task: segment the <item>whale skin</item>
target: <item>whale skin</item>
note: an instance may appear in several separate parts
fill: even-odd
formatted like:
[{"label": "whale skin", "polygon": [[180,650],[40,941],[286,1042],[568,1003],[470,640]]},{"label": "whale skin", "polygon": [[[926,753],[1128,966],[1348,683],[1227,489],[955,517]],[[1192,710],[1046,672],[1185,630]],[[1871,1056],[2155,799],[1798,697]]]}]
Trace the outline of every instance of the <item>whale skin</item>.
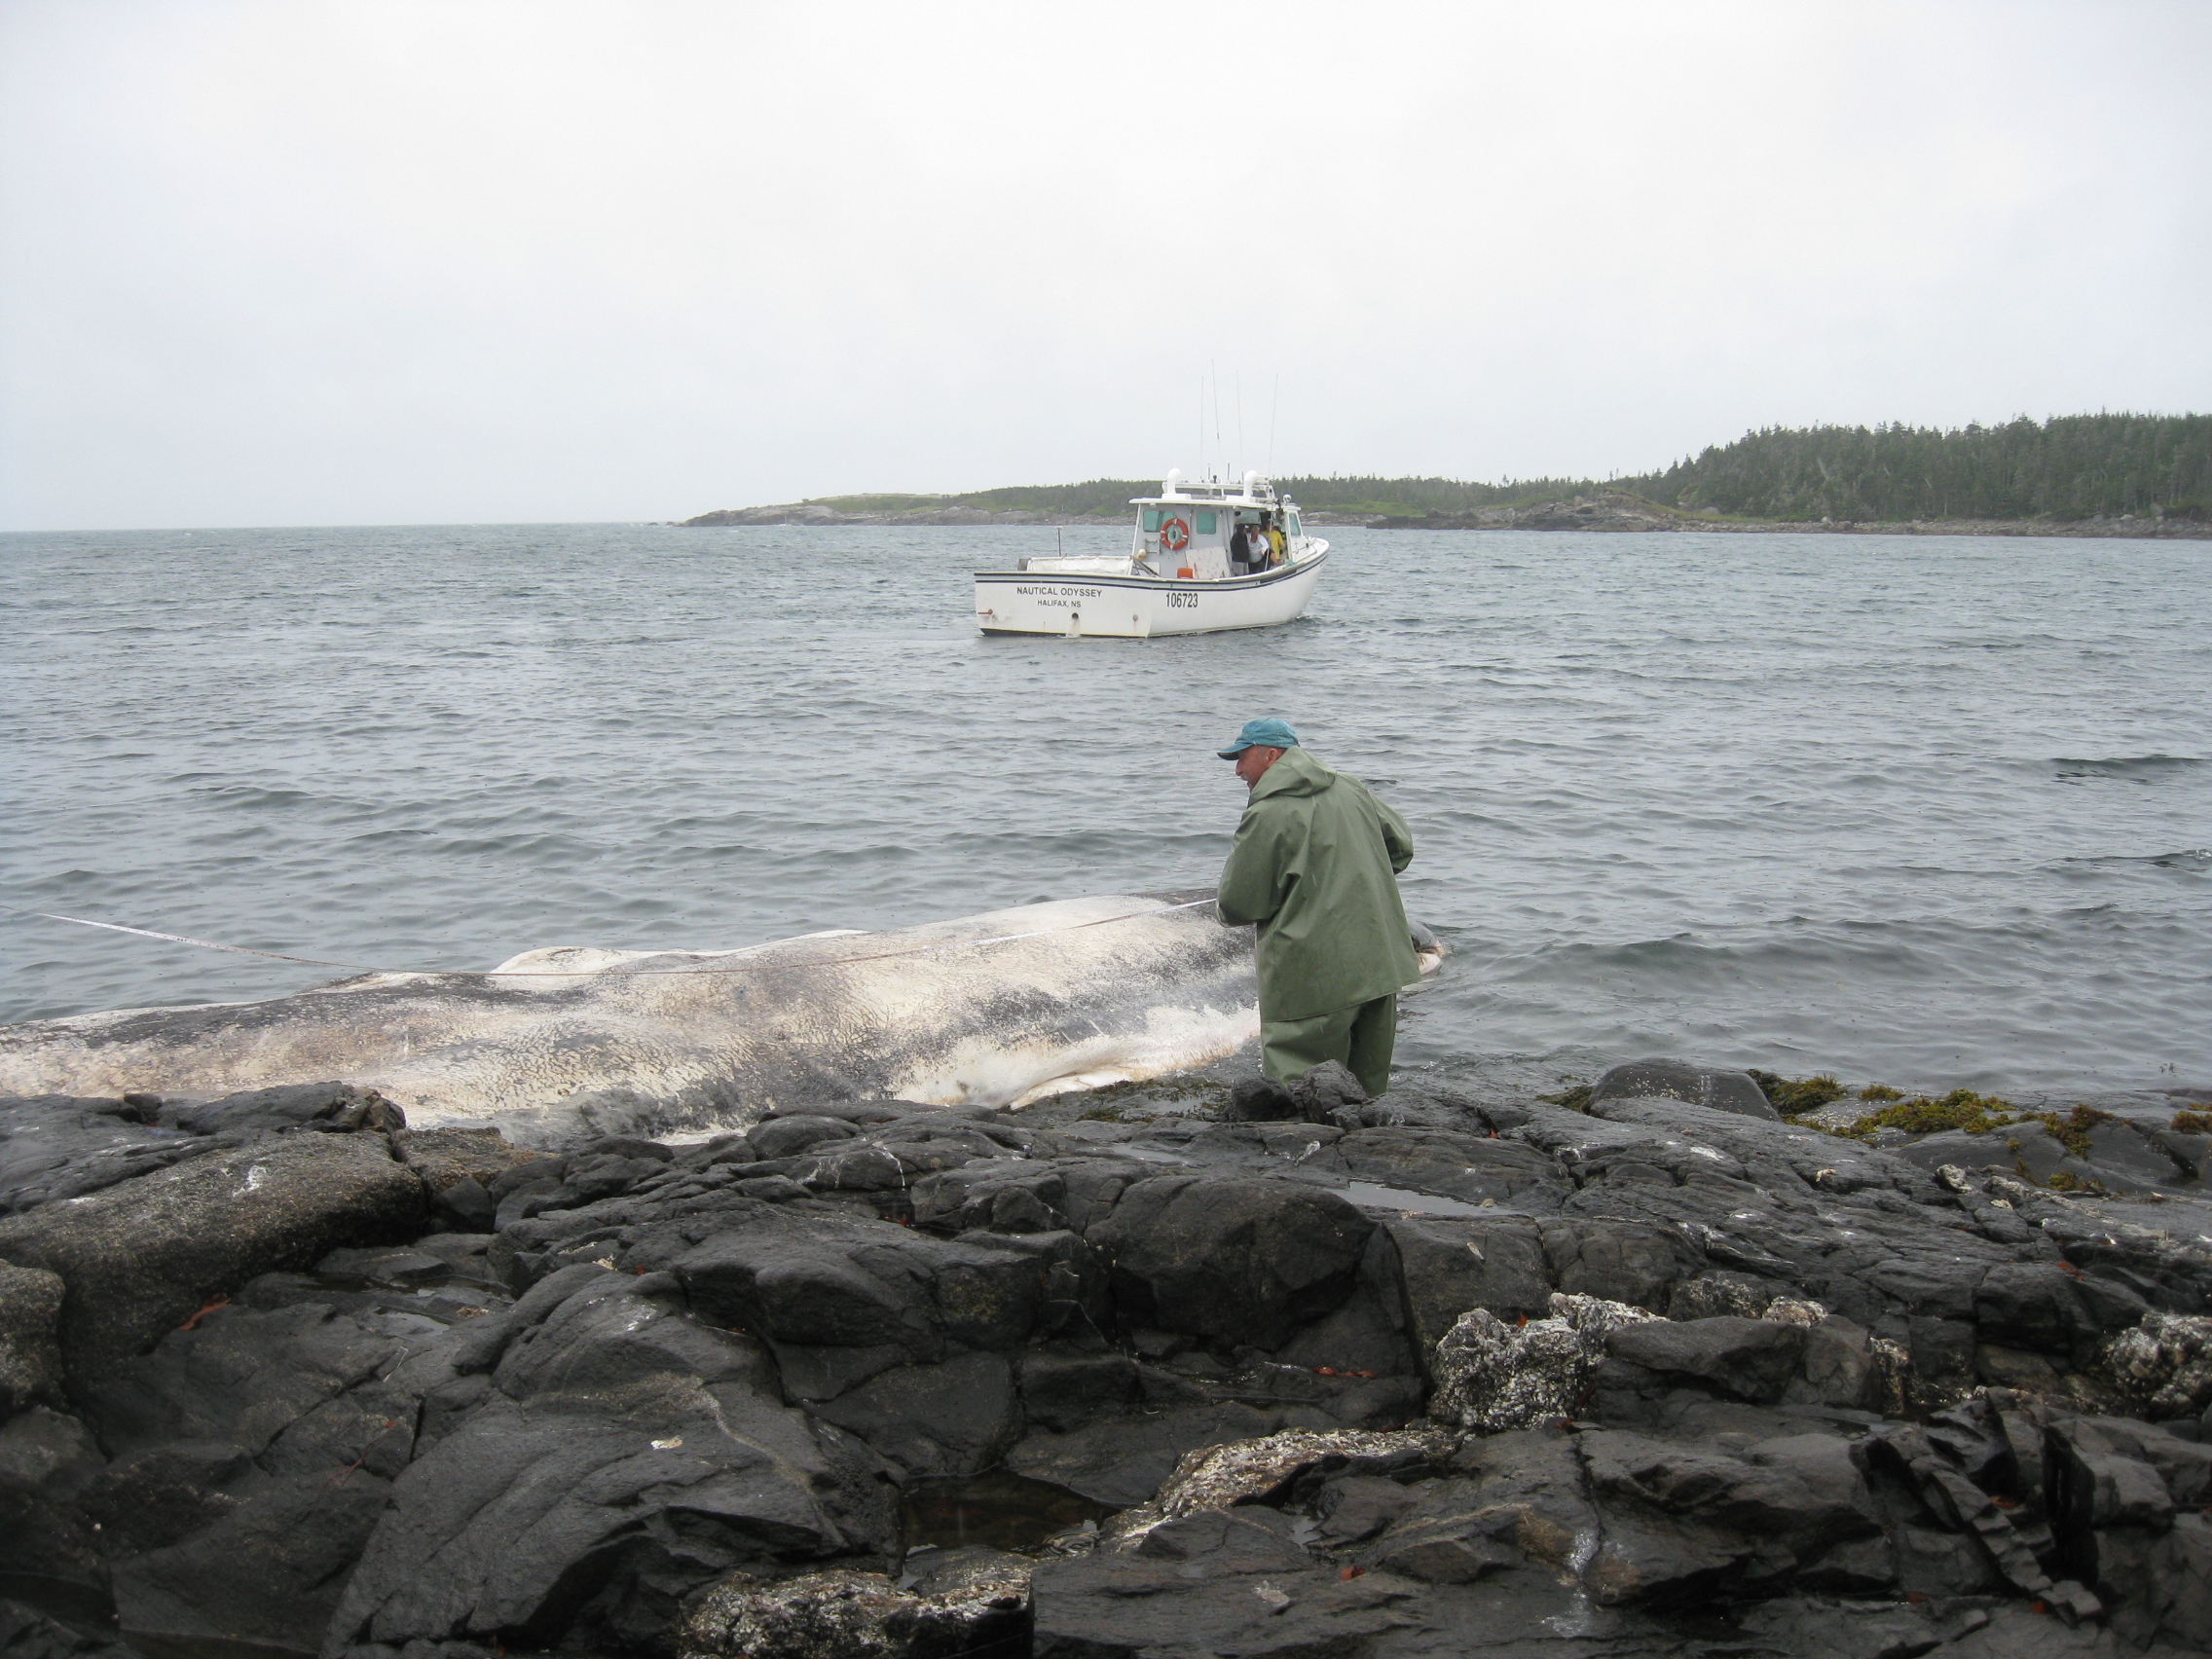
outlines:
[{"label": "whale skin", "polygon": [[826,932],[727,951],[624,951],[559,946],[526,951],[482,974],[371,974],[267,1000],[92,1013],[0,1028],[0,1092],[21,1095],[204,1094],[335,1079],[374,1088],[405,1110],[415,1127],[488,1123],[519,1144],[549,1146],[599,1133],[673,1134],[743,1127],[772,1109],[813,1100],[892,1097],[938,1104],[1019,1106],[1057,1092],[1159,1076],[1228,1055],[1258,1033],[1252,928],[1223,926],[1203,892],[1073,898],[886,932]]}]

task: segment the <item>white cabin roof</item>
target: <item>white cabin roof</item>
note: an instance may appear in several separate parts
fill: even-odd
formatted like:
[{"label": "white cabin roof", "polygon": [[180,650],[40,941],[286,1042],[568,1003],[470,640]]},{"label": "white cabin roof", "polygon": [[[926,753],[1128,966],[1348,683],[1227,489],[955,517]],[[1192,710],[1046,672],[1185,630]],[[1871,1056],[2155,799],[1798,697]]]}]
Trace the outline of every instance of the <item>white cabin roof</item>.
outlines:
[{"label": "white cabin roof", "polygon": [[1130,498],[1129,504],[1137,506],[1161,506],[1189,503],[1261,507],[1295,507],[1295,503],[1277,496],[1272,481],[1254,472],[1248,472],[1239,480],[1186,481],[1176,472],[1171,472],[1159,496]]}]

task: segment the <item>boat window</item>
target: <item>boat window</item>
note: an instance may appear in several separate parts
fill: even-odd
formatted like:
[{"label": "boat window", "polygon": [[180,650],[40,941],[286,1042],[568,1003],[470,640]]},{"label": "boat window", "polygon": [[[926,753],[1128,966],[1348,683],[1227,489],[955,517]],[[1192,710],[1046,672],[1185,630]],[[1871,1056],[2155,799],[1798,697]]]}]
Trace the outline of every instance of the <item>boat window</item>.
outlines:
[{"label": "boat window", "polygon": [[1293,536],[1298,536],[1303,534],[1299,516],[1295,511],[1287,514],[1289,534]]},{"label": "boat window", "polygon": [[1198,534],[1207,535],[1217,534],[1217,516],[1215,512],[1202,511],[1195,514],[1197,522],[1196,529]]},{"label": "boat window", "polygon": [[1157,534],[1160,529],[1162,517],[1162,509],[1156,507],[1147,507],[1142,510],[1141,517],[1142,530],[1146,534]]}]

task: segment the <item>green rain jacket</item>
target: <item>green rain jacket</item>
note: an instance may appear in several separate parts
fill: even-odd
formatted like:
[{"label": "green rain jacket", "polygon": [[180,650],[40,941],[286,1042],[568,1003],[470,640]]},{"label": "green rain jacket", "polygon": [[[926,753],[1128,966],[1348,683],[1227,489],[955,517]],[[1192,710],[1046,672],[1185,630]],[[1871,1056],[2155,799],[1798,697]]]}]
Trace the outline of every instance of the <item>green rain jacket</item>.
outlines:
[{"label": "green rain jacket", "polygon": [[1302,747],[1286,750],[1254,787],[1220,880],[1217,905],[1223,922],[1259,925],[1257,955],[1261,1018],[1266,1021],[1303,1020],[1396,993],[1419,978],[1419,967],[1394,874],[1411,863],[1414,844],[1406,822],[1354,779],[1330,771]]}]

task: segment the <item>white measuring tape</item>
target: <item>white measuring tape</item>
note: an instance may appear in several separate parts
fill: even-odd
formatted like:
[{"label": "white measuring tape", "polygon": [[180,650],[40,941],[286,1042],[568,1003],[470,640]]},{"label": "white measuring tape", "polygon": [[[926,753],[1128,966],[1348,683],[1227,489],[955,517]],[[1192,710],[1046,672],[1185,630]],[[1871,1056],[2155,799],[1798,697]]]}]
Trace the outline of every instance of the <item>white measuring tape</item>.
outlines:
[{"label": "white measuring tape", "polygon": [[638,969],[616,967],[589,970],[459,970],[394,969],[254,949],[179,935],[2,904],[9,912],[234,954],[365,973],[438,977],[591,977],[603,973],[643,976],[725,975],[802,968],[836,967],[1015,941],[1213,904],[1215,900],[1208,898],[1048,929],[917,946],[855,957],[806,962],[759,962],[709,968]]}]

